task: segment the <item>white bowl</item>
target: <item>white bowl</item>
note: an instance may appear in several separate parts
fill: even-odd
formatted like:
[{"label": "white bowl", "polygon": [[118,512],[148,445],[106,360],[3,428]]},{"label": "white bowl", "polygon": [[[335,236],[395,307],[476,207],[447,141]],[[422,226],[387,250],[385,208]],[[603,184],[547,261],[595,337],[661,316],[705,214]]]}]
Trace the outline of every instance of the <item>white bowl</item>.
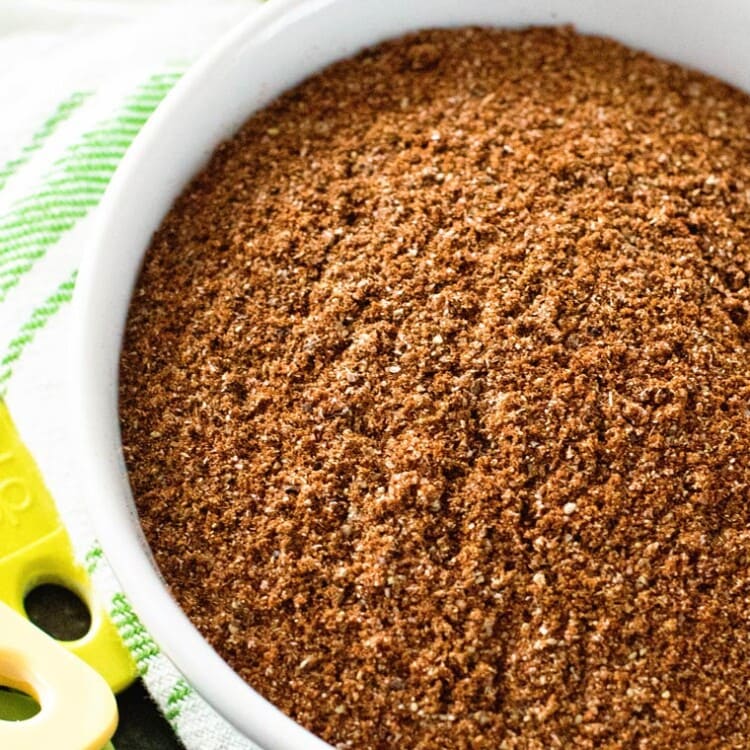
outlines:
[{"label": "white bowl", "polygon": [[350,55],[365,46],[418,28],[466,25],[524,26],[571,23],[584,32],[602,34],[718,76],[750,91],[750,1],[738,0],[532,0],[273,0],[246,20],[185,76],[155,113],[127,153],[98,211],[98,224],[81,269],[75,292],[76,317],[74,342],[73,403],[88,506],[108,558],[138,614],[161,647],[203,697],[244,734],[269,750],[293,750],[330,747],[280,712],[246,684],[213,650],[172,599],[152,560],[138,522],[122,457],[118,419],[117,392],[119,350],[131,292],[152,234],[190,177],[205,163],[215,146],[239,127],[247,117],[289,87],[333,61]]}]

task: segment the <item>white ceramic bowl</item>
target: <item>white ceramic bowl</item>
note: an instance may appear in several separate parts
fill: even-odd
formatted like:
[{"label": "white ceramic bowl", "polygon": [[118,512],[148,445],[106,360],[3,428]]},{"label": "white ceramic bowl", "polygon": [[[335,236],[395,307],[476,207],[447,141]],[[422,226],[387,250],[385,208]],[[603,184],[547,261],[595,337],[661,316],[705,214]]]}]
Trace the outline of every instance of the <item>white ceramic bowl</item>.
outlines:
[{"label": "white ceramic bowl", "polygon": [[117,405],[118,355],[130,296],[151,235],[188,180],[206,161],[215,146],[239,127],[247,117],[289,87],[331,62],[381,40],[420,28],[465,25],[521,26],[572,23],[581,31],[602,34],[718,76],[750,91],[750,1],[742,0],[448,0],[272,0],[227,37],[186,75],[155,113],[126,155],[98,212],[98,225],[82,266],[75,293],[76,317],[72,375],[73,405],[88,505],[106,554],[138,614],[163,649],[202,696],[242,732],[268,750],[294,750],[330,747],[281,713],[243,682],[206,642],[171,597],[149,555],[134,508],[120,446]]}]

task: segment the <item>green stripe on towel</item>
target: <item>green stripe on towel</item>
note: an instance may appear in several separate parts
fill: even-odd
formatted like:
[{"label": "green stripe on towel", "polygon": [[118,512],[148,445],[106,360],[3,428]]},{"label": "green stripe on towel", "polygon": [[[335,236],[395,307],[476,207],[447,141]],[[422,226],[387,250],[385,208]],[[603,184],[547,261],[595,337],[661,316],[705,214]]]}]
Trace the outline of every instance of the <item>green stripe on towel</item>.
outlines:
[{"label": "green stripe on towel", "polygon": [[74,111],[80,107],[91,94],[87,92],[75,92],[59,104],[54,111],[31,137],[29,142],[21,149],[19,154],[5,163],[0,169],[0,191],[4,188],[10,178],[23,166],[30,160],[34,153],[40,150],[59,125],[68,119]]},{"label": "green stripe on towel", "polygon": [[118,593],[113,597],[112,604],[109,614],[125,644],[135,660],[139,675],[145,675],[148,671],[150,661],[160,653],[159,648],[148,633],[123,593]]},{"label": "green stripe on towel", "polygon": [[119,162],[134,138],[148,118],[181,75],[182,70],[152,76],[127,98],[121,110],[113,117],[82,136],[79,142],[69,147],[37,191],[19,202],[0,221],[0,303],[4,300],[8,293],[58,241],[98,204]]},{"label": "green stripe on towel", "polygon": [[13,373],[13,367],[20,358],[26,348],[34,339],[38,331],[42,329],[61,307],[72,299],[73,291],[75,285],[76,271],[71,276],[60,284],[55,290],[39,307],[35,308],[27,321],[23,323],[15,337],[11,340],[3,357],[0,361],[0,397],[4,396]]},{"label": "green stripe on towel", "polygon": [[165,717],[170,723],[174,724],[182,709],[182,704],[194,691],[184,678],[179,678],[170,692],[166,700]]}]

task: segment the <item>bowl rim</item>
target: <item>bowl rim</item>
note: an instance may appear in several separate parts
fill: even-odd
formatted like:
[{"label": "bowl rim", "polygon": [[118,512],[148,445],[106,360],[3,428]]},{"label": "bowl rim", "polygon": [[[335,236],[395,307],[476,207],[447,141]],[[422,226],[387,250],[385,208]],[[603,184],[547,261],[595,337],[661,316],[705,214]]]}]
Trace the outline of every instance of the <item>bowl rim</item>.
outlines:
[{"label": "bowl rim", "polygon": [[97,368],[91,365],[100,354],[91,347],[90,327],[95,315],[96,303],[92,300],[101,261],[96,250],[106,245],[111,219],[149,147],[160,139],[163,124],[171,119],[185,97],[211,80],[212,72],[224,61],[237,54],[248,39],[271,31],[273,26],[298,11],[306,15],[337,0],[275,0],[250,9],[239,25],[218,39],[185,73],[156,109],[136,137],[120,163],[99,205],[79,269],[73,301],[72,341],[69,380],[71,419],[81,457],[79,467],[84,479],[84,499],[107,560],[134,609],[160,649],[206,702],[245,736],[268,750],[302,748],[313,750],[331,750],[331,746],[296,722],[246,683],[212,647],[173,599],[157,570],[150,550],[144,540],[140,554],[130,545],[123,544],[109,514],[110,506],[91,500],[97,496],[122,497],[123,483],[128,481],[120,444],[117,456],[106,455],[97,410],[102,400],[90,397],[103,387]]}]

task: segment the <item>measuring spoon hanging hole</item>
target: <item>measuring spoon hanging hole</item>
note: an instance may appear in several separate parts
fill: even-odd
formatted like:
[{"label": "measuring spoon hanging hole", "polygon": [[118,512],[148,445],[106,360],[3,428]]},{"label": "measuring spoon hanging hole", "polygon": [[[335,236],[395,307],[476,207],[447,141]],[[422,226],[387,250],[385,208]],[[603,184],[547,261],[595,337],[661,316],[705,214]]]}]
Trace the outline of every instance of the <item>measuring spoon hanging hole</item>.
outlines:
[{"label": "measuring spoon hanging hole", "polygon": [[89,606],[73,589],[56,583],[44,583],[33,588],[24,598],[24,607],[29,620],[52,637],[61,641],[76,641],[87,635],[90,629],[92,620]]}]

